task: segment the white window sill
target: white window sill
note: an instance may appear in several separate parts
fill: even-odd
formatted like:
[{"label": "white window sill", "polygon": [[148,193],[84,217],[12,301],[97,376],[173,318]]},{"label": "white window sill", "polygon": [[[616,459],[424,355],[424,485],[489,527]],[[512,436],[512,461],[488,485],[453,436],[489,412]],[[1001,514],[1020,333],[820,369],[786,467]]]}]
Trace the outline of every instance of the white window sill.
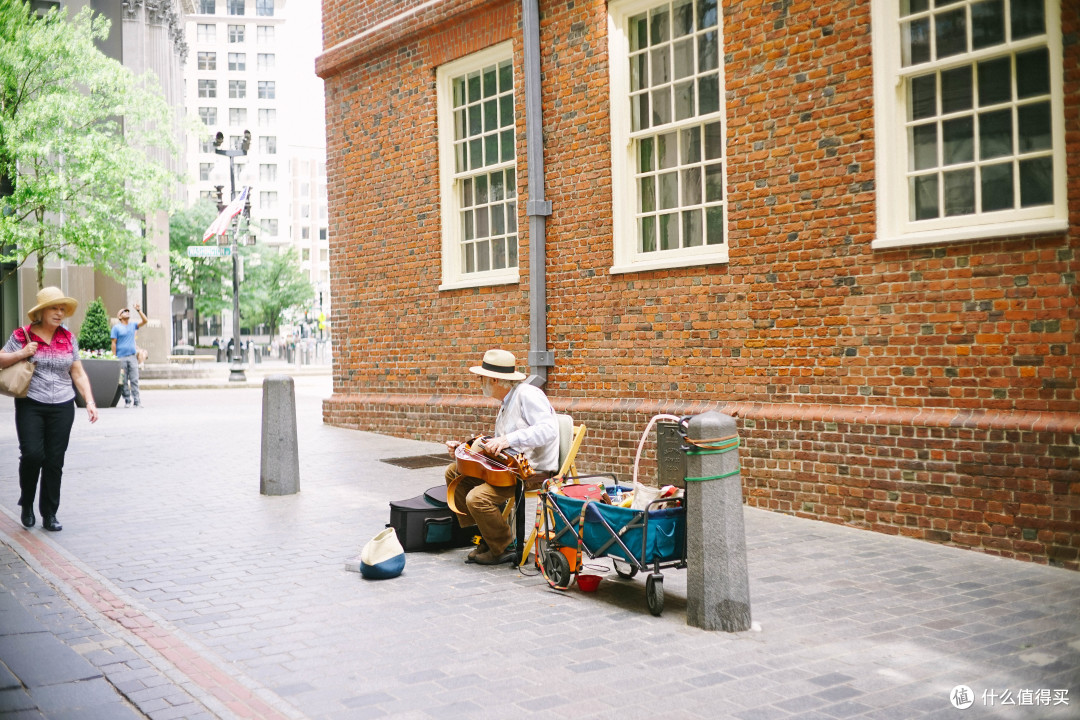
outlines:
[{"label": "white window sill", "polygon": [[1063,218],[1047,218],[1043,219],[990,224],[979,226],[968,226],[951,229],[942,229],[908,233],[890,237],[880,235],[871,242],[872,249],[879,249],[966,241],[1000,237],[1006,237],[1061,232],[1068,231],[1069,221]]},{"label": "white window sill", "polygon": [[728,263],[726,252],[722,255],[698,255],[633,261],[625,264],[618,264],[611,267],[609,271],[612,275],[659,270]]},{"label": "white window sill", "polygon": [[482,276],[462,278],[454,281],[442,283],[438,288],[439,291],[455,290],[462,289],[481,287],[516,284],[519,282],[519,275],[516,267],[512,274],[491,274]]}]

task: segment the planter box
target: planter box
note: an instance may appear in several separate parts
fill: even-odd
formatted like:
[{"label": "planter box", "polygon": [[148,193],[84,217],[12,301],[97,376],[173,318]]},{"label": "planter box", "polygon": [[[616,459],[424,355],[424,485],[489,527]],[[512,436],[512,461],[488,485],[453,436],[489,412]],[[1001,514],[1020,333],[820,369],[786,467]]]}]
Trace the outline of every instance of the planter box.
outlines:
[{"label": "planter box", "polygon": [[[118,360],[90,359],[83,359],[81,362],[90,382],[94,401],[99,408],[106,407],[114,407],[121,396],[120,385],[121,365]],[[85,401],[76,388],[76,403],[78,407],[85,407]]]}]

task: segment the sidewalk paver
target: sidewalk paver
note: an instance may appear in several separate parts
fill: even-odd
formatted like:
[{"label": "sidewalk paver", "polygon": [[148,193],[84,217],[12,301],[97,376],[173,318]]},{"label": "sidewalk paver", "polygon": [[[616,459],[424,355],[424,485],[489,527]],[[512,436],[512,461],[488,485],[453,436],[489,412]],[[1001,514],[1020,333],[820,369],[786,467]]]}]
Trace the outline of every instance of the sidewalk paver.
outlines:
[{"label": "sidewalk paver", "polygon": [[[52,588],[49,603],[79,627],[49,626],[53,637],[99,671],[100,679],[148,717],[203,717],[366,718],[497,718],[564,715],[586,718],[960,718],[1075,718],[1080,697],[1080,574],[747,508],[745,512],[754,633],[710,633],[685,626],[685,572],[665,571],[665,612],[657,619],[645,608],[643,576],[626,582],[607,571],[597,593],[551,591],[535,572],[464,565],[463,550],[409,554],[404,575],[391,581],[367,582],[343,566],[388,520],[388,501],[413,496],[442,481],[442,468],[405,470],[379,460],[441,451],[441,437],[422,442],[324,426],[319,401],[331,392],[328,376],[296,377],[301,477],[299,494],[272,498],[259,495],[260,389],[146,389],[146,410],[108,409],[94,428],[77,419],[65,470],[61,533],[50,535],[18,525],[14,479],[0,495],[0,549],[9,553],[0,586],[22,565],[40,578],[36,591],[13,590],[21,608],[33,617],[38,595]],[[10,408],[1,400],[0,457],[8,458],[5,477],[14,478],[17,446]],[[971,687],[976,703],[966,712],[951,707],[949,694],[958,684]],[[1053,691],[1067,691],[1068,704],[1053,704]]]}]

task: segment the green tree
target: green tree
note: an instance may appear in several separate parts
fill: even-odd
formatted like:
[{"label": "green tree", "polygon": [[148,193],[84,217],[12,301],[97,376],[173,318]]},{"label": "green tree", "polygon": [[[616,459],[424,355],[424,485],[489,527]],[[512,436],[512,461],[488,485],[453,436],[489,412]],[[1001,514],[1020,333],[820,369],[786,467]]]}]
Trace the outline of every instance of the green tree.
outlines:
[{"label": "green tree", "polygon": [[303,309],[314,297],[314,289],[302,271],[295,253],[290,248],[282,252],[257,245],[245,254],[245,278],[240,295],[241,314],[250,328],[260,323],[268,326],[271,337],[275,335],[284,315],[289,311]]},{"label": "green tree", "polygon": [[231,261],[223,258],[188,258],[187,247],[191,245],[202,245],[202,237],[219,212],[211,200],[200,199],[195,205],[175,212],[170,218],[170,291],[174,294],[191,293],[194,299],[195,319],[195,343],[199,342],[198,331],[200,319],[219,314],[224,309],[231,306]]},{"label": "green tree", "polygon": [[88,305],[84,319],[78,335],[78,345],[81,350],[111,350],[110,323],[102,299],[99,297]]},{"label": "green tree", "polygon": [[36,260],[38,287],[42,287],[46,260],[52,258],[95,268],[123,282],[155,274],[143,257],[154,248],[141,231],[144,216],[167,205],[178,178],[165,168],[163,159],[175,151],[175,127],[171,112],[152,73],[138,77],[97,49],[94,42],[108,36],[109,21],[86,8],[70,19],[64,9],[37,16],[25,0],[0,0],[0,188],[8,192],[0,221],[0,262],[24,263]]}]

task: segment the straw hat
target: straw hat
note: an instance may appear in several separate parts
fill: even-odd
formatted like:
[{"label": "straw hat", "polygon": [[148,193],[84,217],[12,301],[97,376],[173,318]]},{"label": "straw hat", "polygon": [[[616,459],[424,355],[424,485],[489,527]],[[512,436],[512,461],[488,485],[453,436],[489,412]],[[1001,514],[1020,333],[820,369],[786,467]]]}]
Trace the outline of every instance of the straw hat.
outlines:
[{"label": "straw hat", "polygon": [[483,356],[482,365],[470,367],[470,371],[476,374],[492,378],[511,381],[524,380],[527,376],[523,373],[516,371],[516,358],[512,353],[499,349],[490,349]]},{"label": "straw hat", "polygon": [[58,305],[63,305],[65,309],[65,316],[68,317],[72,316],[78,307],[78,301],[70,297],[65,296],[62,290],[56,287],[49,286],[44,288],[37,293],[36,298],[36,305],[26,312],[28,317],[32,322],[39,322],[38,312],[42,309]]}]

